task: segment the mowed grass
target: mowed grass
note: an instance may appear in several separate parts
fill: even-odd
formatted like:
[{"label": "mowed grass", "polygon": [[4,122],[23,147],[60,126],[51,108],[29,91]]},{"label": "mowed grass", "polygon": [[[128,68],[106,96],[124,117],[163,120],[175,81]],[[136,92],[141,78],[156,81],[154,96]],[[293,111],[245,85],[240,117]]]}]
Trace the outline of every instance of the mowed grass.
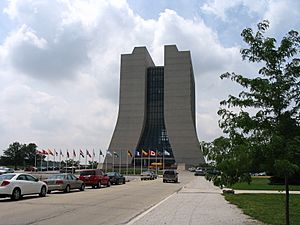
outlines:
[{"label": "mowed grass", "polygon": [[[285,190],[285,186],[283,185],[270,185],[269,183],[269,179],[266,177],[252,177],[252,181],[249,185],[247,182],[243,182],[234,184],[231,188],[237,190],[283,190],[281,191]],[[289,185],[289,190],[294,191],[300,191],[300,185]]]},{"label": "mowed grass", "polygon": [[[269,224],[284,225],[285,223],[285,194],[225,194],[225,199],[231,203],[236,205],[243,210],[244,213],[262,222]],[[295,195],[290,195],[290,225],[300,225],[300,195],[293,194]]]}]

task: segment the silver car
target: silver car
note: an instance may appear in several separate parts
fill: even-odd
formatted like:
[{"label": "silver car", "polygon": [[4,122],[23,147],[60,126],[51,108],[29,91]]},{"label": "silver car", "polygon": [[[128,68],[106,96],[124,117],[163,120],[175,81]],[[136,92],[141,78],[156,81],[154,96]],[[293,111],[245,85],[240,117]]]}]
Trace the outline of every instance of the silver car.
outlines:
[{"label": "silver car", "polygon": [[84,191],[85,187],[85,186],[84,182],[80,180],[74,175],[70,173],[66,173],[68,174],[56,174],[49,177],[48,179],[44,180],[44,181],[48,186],[48,193],[51,193],[49,192],[57,190],[59,191],[63,191],[67,193],[70,192],[71,189],[79,189],[80,191]]}]

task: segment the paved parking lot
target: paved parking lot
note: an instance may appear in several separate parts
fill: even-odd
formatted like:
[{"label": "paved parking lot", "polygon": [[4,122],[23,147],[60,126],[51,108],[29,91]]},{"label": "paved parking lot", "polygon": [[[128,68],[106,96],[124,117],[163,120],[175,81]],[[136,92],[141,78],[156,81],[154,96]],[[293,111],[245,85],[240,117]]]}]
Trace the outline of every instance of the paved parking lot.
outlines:
[{"label": "paved parking lot", "polygon": [[161,178],[154,180],[140,181],[140,179],[133,179],[124,185],[115,185],[108,188],[95,189],[87,188],[84,192],[74,191],[67,194],[59,192],[55,192],[44,198],[40,198],[36,196],[25,196],[22,200],[15,202],[8,199],[0,199],[0,225],[43,225],[64,224],[81,225],[85,224],[92,225],[101,224],[110,225],[115,224],[154,225],[166,224],[179,225],[192,224],[235,225],[247,224],[245,225],[259,224],[242,214],[240,210],[226,202],[221,194],[220,190],[209,183],[202,177],[195,177],[191,172],[181,172],[179,175],[179,183],[163,183]]}]

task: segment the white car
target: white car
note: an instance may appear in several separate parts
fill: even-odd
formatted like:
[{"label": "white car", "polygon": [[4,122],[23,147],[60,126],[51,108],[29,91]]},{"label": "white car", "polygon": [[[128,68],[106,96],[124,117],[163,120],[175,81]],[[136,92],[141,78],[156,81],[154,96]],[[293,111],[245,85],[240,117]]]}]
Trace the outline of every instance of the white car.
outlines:
[{"label": "white car", "polygon": [[18,200],[24,195],[39,194],[40,197],[45,197],[48,190],[47,184],[39,180],[33,176],[29,174],[23,173],[9,173],[1,175],[0,176],[0,197],[9,197],[13,200]]}]

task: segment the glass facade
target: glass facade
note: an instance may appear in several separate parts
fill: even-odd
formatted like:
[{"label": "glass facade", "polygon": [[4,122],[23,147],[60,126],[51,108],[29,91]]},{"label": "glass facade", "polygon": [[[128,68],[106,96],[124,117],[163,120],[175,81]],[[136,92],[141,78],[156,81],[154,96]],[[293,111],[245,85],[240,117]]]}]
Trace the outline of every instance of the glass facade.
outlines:
[{"label": "glass facade", "polygon": [[[170,165],[175,163],[174,157],[165,126],[164,119],[164,67],[151,67],[147,69],[147,87],[146,116],[145,121],[144,128],[137,147],[135,155],[136,159],[142,157],[144,158],[143,163],[144,165],[148,165],[154,162],[162,162],[163,159],[165,163]],[[139,164],[141,161],[139,159]]]}]

